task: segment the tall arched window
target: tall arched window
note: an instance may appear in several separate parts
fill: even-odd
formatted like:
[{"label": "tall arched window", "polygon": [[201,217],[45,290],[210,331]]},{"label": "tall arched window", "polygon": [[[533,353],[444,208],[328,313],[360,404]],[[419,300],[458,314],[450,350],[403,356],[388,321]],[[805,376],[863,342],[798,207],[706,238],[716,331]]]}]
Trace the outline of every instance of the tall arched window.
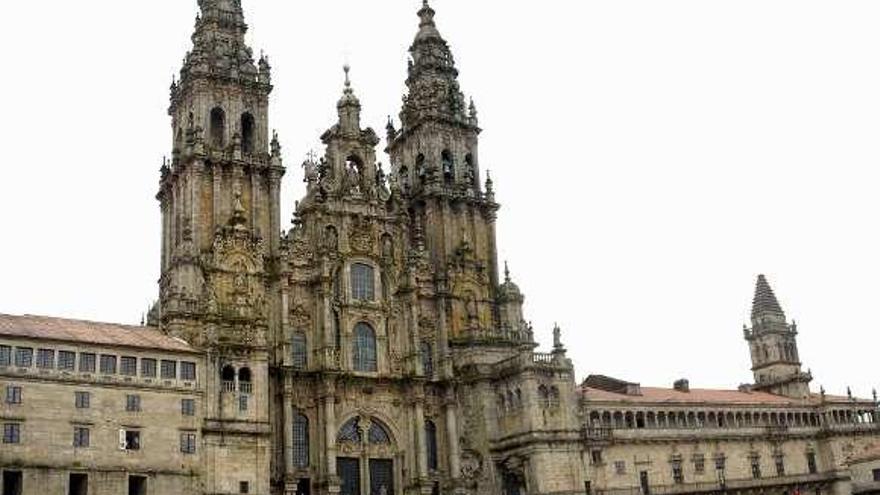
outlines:
[{"label": "tall arched window", "polygon": [[371,301],[375,300],[375,278],[373,266],[361,263],[354,263],[351,267],[351,276],[352,296],[354,300],[363,301]]},{"label": "tall arched window", "polygon": [[546,386],[540,385],[538,388],[538,396],[541,406],[545,408],[549,406],[549,392]]},{"label": "tall arched window", "polygon": [[373,372],[377,372],[377,356],[375,331],[367,323],[359,323],[355,326],[354,333],[353,361],[355,371]]},{"label": "tall arched window", "polygon": [[426,174],[425,165],[425,158],[424,154],[419,154],[416,159],[416,163],[415,165],[416,169],[416,173],[420,181],[424,179]]},{"label": "tall arched window", "polygon": [[241,118],[241,126],[242,148],[243,153],[250,154],[254,152],[255,136],[255,124],[254,117],[249,113],[244,113]]},{"label": "tall arched window", "polygon": [[216,107],[211,110],[210,119],[210,134],[211,144],[221,149],[225,144],[225,136],[226,118],[225,113],[222,108]]},{"label": "tall arched window", "polygon": [[303,413],[296,413],[293,419],[293,458],[294,466],[298,468],[307,468],[309,465],[309,420]]},{"label": "tall arched window", "polygon": [[441,154],[441,160],[443,175],[445,182],[449,183],[453,182],[455,174],[454,165],[454,159],[452,153],[448,150],[444,150]]},{"label": "tall arched window", "polygon": [[428,468],[435,471],[438,469],[438,458],[437,435],[437,428],[433,421],[427,420],[425,424],[425,432]]},{"label": "tall arched window", "polygon": [[432,345],[428,342],[422,342],[421,347],[421,356],[423,368],[424,373],[426,377],[431,378],[434,374],[433,351]]},{"label": "tall arched window", "polygon": [[222,368],[221,373],[221,380],[224,393],[225,392],[235,392],[235,385],[236,371],[231,365],[227,365]]},{"label": "tall arched window", "polygon": [[252,392],[252,377],[250,369],[246,367],[240,369],[238,373],[239,389],[240,393],[248,394]]},{"label": "tall arched window", "polygon": [[307,343],[306,336],[302,333],[298,332],[293,335],[292,344],[292,364],[295,370],[305,370],[307,367]]}]

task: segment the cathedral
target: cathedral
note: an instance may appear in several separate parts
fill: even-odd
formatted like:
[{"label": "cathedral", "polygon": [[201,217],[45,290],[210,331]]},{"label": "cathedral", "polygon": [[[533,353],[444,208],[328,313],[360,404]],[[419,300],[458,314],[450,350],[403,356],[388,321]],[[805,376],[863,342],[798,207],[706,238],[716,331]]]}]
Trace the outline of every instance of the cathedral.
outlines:
[{"label": "cathedral", "polygon": [[523,313],[524,295],[497,258],[495,223],[499,209],[491,177],[480,168],[478,111],[460,88],[453,53],[436,26],[434,9],[424,0],[410,54],[400,118],[388,121],[383,138],[390,168],[379,163],[381,136],[361,122],[361,104],[346,68],[335,124],[321,136],[325,151],[301,164],[307,193],[296,203],[291,229],[282,228],[281,184],[286,172],[278,134],[269,132],[268,113],[273,83],[269,59],[256,59],[244,40],[247,27],[240,0],[200,0],[192,46],[170,91],[171,160],[161,167],[158,195],[162,225],[159,299],[141,327],[36,316],[0,315],[0,403],[2,495],[69,494],[256,495],[627,495],[724,493],[792,495],[870,493],[880,490],[880,419],[877,400],[811,391],[812,373],[803,370],[797,344],[798,329],[787,318],[765,276],[758,277],[750,326],[742,330],[755,381],[734,390],[697,389],[684,378],[664,389],[595,374],[578,384],[558,327],[551,351],[541,353]]}]

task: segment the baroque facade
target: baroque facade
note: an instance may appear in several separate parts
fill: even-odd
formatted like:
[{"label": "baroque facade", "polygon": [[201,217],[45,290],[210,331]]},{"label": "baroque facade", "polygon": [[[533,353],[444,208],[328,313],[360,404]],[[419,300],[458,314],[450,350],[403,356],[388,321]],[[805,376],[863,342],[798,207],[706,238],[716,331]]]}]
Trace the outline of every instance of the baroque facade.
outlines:
[{"label": "baroque facade", "polygon": [[557,327],[552,352],[541,354],[523,314],[524,295],[497,261],[495,223],[498,210],[492,180],[481,169],[478,150],[480,130],[475,105],[464,97],[451,50],[436,28],[434,10],[424,1],[410,59],[399,123],[389,121],[384,133],[391,169],[384,171],[376,156],[381,137],[360,122],[361,104],[346,72],[335,124],[321,136],[326,152],[302,164],[307,193],[297,204],[291,230],[281,230],[281,144],[267,126],[272,71],[267,57],[256,59],[244,39],[247,27],[239,0],[200,0],[192,47],[171,90],[172,160],[162,166],[158,196],[162,217],[160,297],[145,326],[133,327],[30,316],[0,316],[0,384],[3,388],[2,495],[49,493],[88,494],[334,494],[355,495],[667,493],[849,493],[877,457],[866,457],[879,435],[876,401],[811,392],[797,349],[797,326],[790,324],[764,276],[758,279],[750,328],[744,330],[756,382],[736,390],[692,390],[686,379],[665,390],[594,374],[578,385]]}]

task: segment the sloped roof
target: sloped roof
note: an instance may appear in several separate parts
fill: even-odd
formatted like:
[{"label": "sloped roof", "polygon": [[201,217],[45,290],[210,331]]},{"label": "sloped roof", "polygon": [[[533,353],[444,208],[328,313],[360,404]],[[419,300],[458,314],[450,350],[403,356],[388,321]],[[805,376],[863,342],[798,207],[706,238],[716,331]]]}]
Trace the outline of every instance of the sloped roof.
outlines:
[{"label": "sloped roof", "polygon": [[40,316],[27,315],[21,316],[0,314],[0,336],[7,336],[50,340],[97,345],[111,345],[181,352],[195,352],[195,349],[184,341],[167,335],[153,327],[135,326]]},{"label": "sloped roof", "polygon": [[582,387],[582,394],[588,401],[607,401],[628,403],[675,404],[694,404],[699,403],[736,404],[749,405],[756,404],[779,405],[798,405],[803,403],[793,399],[764,392],[746,392],[735,390],[692,389],[688,392],[665,388],[649,387],[641,387],[640,395],[630,395],[615,393],[589,387]]}]

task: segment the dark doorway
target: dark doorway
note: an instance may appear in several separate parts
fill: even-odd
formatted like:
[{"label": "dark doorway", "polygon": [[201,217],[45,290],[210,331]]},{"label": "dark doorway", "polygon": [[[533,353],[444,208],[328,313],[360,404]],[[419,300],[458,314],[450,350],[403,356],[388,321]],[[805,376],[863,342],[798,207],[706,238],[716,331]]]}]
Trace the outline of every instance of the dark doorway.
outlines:
[{"label": "dark doorway", "polygon": [[21,471],[3,471],[3,495],[23,495],[23,476]]},{"label": "dark doorway", "polygon": [[147,495],[147,481],[146,477],[142,476],[129,476],[128,491],[128,495]]},{"label": "dark doorway", "polygon": [[298,483],[296,491],[296,495],[310,495],[310,479],[300,479]]},{"label": "dark doorway", "polygon": [[394,495],[393,461],[382,459],[371,459],[369,462],[370,476],[370,495]]},{"label": "dark doorway", "polygon": [[360,495],[361,480],[360,475],[360,468],[358,459],[354,458],[337,458],[337,472],[342,482],[340,495]]},{"label": "dark doorway", "polygon": [[640,471],[640,481],[641,491],[642,495],[650,495],[649,476],[647,471]]},{"label": "dark doorway", "polygon": [[68,495],[88,495],[88,475],[81,473],[71,473],[69,479],[69,484]]},{"label": "dark doorway", "polygon": [[503,484],[503,495],[521,495],[521,484],[518,476],[512,473],[508,472],[504,472],[502,480]]}]

